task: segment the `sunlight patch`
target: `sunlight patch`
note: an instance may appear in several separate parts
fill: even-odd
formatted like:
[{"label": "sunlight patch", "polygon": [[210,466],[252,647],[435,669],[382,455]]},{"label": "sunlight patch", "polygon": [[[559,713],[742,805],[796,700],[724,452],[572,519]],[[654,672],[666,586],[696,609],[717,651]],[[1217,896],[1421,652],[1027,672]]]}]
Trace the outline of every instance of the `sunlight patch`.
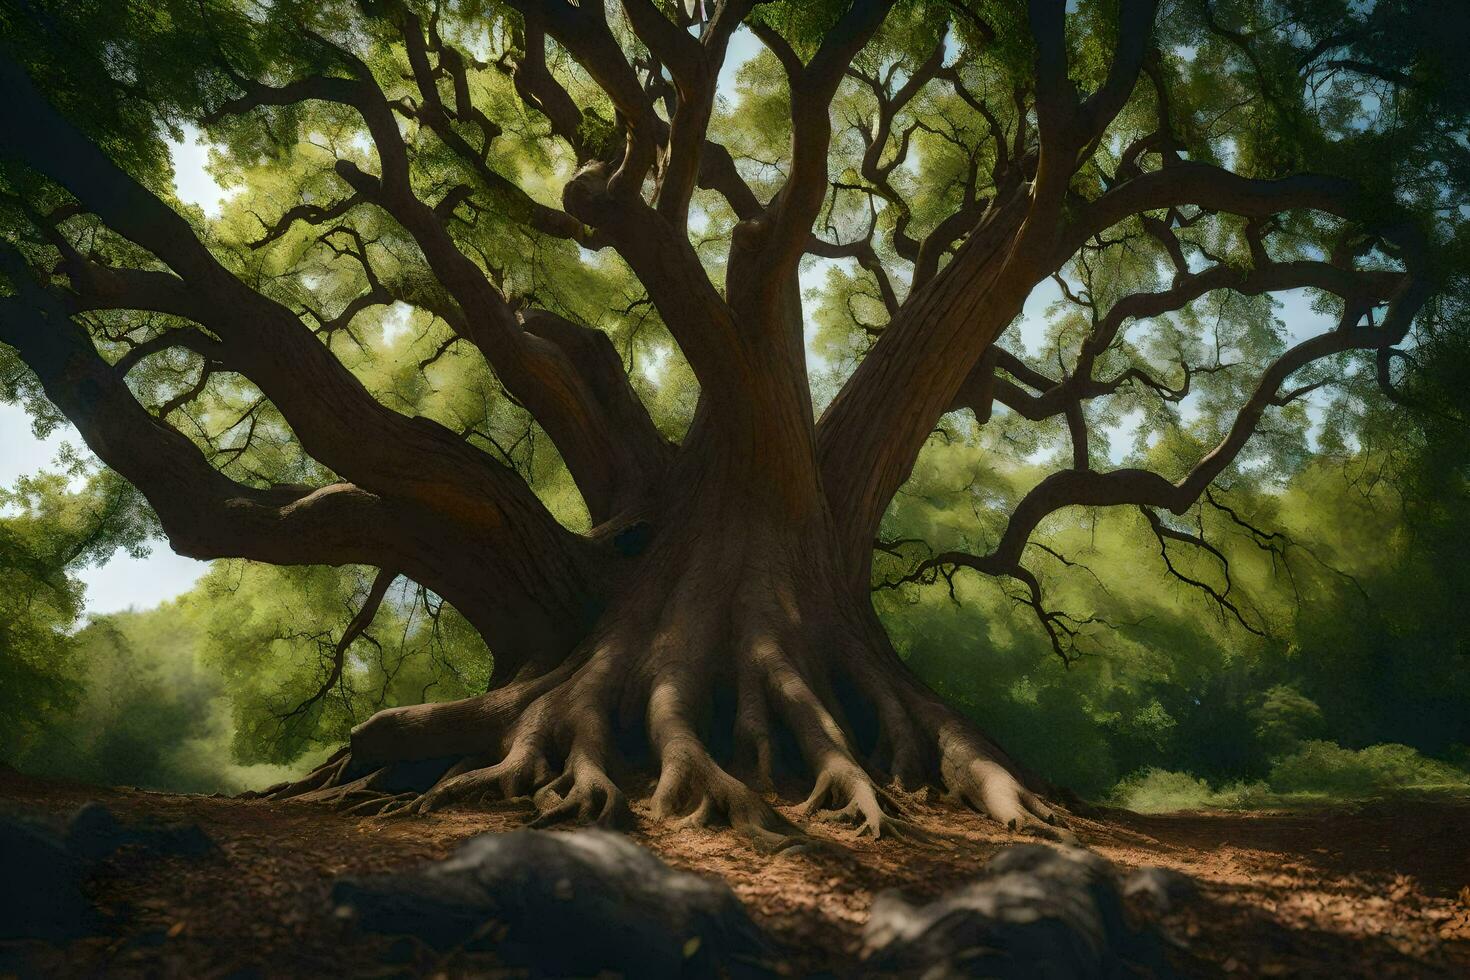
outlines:
[{"label": "sunlight patch", "polygon": [[173,166],[175,191],[181,201],[200,207],[210,219],[218,218],[224,202],[237,194],[241,188],[224,188],[208,171],[210,153],[215,145],[204,138],[198,127],[186,123],[182,128],[185,137],[179,142],[165,136]]}]

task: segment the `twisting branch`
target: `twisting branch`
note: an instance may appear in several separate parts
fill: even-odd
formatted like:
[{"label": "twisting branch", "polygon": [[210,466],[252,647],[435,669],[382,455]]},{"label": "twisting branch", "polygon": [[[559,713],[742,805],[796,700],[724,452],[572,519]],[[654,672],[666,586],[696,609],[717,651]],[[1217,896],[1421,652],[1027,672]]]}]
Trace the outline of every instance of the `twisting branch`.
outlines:
[{"label": "twisting branch", "polygon": [[[1008,578],[1020,584],[1024,590],[1020,595],[1003,588],[1008,598],[1032,611],[1047,637],[1053,651],[1065,666],[1071,666],[1081,656],[1076,645],[1089,626],[1112,626],[1104,618],[1094,615],[1081,617],[1047,606],[1040,581],[1035,573],[1019,562],[1001,563],[988,556],[980,556],[958,551],[948,551],[926,557],[913,570],[895,578],[886,579],[873,586],[874,591],[895,589],[908,584],[933,585],[943,577],[951,600],[957,602],[954,575],[961,567],[993,577]],[[903,557],[902,544],[924,543],[915,539],[875,542],[878,549],[897,557]],[[1049,547],[1042,550],[1069,566],[1076,565]]]},{"label": "twisting branch", "polygon": [[266,225],[262,219],[263,235],[250,243],[250,249],[260,249],[285,236],[298,220],[314,225],[320,225],[341,217],[364,201],[359,195],[351,194],[327,206],[310,203],[299,204],[289,208],[273,225]]},{"label": "twisting branch", "polygon": [[290,710],[275,717],[282,729],[296,719],[305,716],[337,686],[343,683],[346,655],[354,643],[365,634],[376,617],[389,588],[400,574],[397,570],[385,568],[378,571],[363,602],[344,629],[341,635],[329,648],[330,662],[326,675],[317,690]]},{"label": "twisting branch", "polygon": [[[492,141],[501,130],[476,107],[470,97],[464,55],[433,33],[432,40],[426,40],[422,20],[405,5],[394,3],[389,5],[404,42],[411,71],[421,98],[419,105],[411,114],[431,130],[459,159],[485,187],[506,201],[508,215],[528,215],[530,227],[547,235],[587,242],[582,224],[570,215],[535,201],[519,186],[493,169],[487,160]],[[453,127],[455,122],[472,122],[481,131],[482,145],[477,150]],[[438,79],[447,72],[453,81],[456,102],[452,109],[445,104],[439,93]],[[430,65],[430,50],[439,54],[438,65]]]},{"label": "twisting branch", "polygon": [[187,349],[208,360],[219,363],[223,352],[222,346],[197,329],[189,328],[163,330],[148,340],[133,346],[114,363],[113,368],[118,375],[124,377],[141,362],[152,355],[171,349]]},{"label": "twisting branch", "polygon": [[[1171,527],[1152,507],[1140,506],[1139,510],[1146,519],[1158,543],[1161,557],[1169,574],[1183,583],[1204,593],[1224,612],[1228,612],[1247,631],[1258,636],[1265,636],[1264,630],[1248,621],[1230,596],[1233,588],[1229,559],[1204,537],[1203,531],[1192,533]],[[1182,571],[1175,565],[1168,549],[1170,540],[1190,545],[1207,552],[1219,561],[1226,586],[1221,590],[1207,582],[1193,577]]]},{"label": "twisting branch", "polygon": [[530,23],[535,23],[549,34],[577,60],[612,101],[621,118],[625,134],[625,144],[620,163],[606,178],[606,190],[612,197],[630,201],[637,198],[645,178],[655,164],[658,154],[658,122],[653,103],[639,81],[636,73],[612,33],[601,3],[574,5],[564,0],[512,0],[511,5]]},{"label": "twisting branch", "polygon": [[990,560],[1003,568],[1017,561],[1031,534],[1045,517],[1067,507],[1131,505],[1164,509],[1179,515],[1185,513],[1229,466],[1249,440],[1266,408],[1270,406],[1285,378],[1313,360],[1350,350],[1374,350],[1386,341],[1383,328],[1359,327],[1312,337],[1289,349],[1268,367],[1224,438],[1176,482],[1148,470],[1132,469],[1094,472],[1075,469],[1057,472],[1045,478],[1020,500]]},{"label": "twisting branch", "polygon": [[[333,487],[257,490],[234,483],[203,460],[194,444],[144,411],[118,373],[97,354],[88,335],[72,320],[82,305],[41,285],[18,252],[9,248],[4,272],[16,295],[5,301],[0,340],[16,348],[57,406],[76,423],[89,447],[145,494],[178,550],[199,557],[245,556],[276,563],[385,564],[382,548],[403,552],[392,562],[425,583],[440,583],[433,541],[455,541],[478,552],[486,573],[504,581],[506,592],[484,607],[484,627],[495,634],[507,627],[510,610],[543,623],[548,636],[565,636],[599,586],[586,543],[560,526],[518,475],[436,423],[406,417],[381,405],[287,308],[250,288],[217,261],[182,217],[118,166],[47,103],[18,64],[0,56],[0,81],[8,96],[0,105],[0,125],[25,130],[31,138],[3,144],[3,155],[57,182],[112,229],[153,254],[173,271],[98,277],[109,287],[126,284],[109,308],[157,310],[186,316],[217,336],[226,366],[250,379],[290,425],[303,450],[344,479]],[[421,508],[418,540],[394,537],[401,521],[384,515],[386,498]],[[362,88],[349,80],[329,79],[329,91],[346,82],[356,99]],[[137,304],[126,298],[130,289],[145,294]]]},{"label": "twisting branch", "polygon": [[[540,420],[559,448],[597,521],[631,505],[653,474],[621,465],[629,457],[618,432],[597,404],[587,384],[555,346],[545,344],[522,328],[515,309],[453,241],[442,215],[415,195],[410,175],[409,157],[391,108],[368,66],[353,54],[318,36],[316,41],[339,59],[355,78],[316,77],[274,88],[242,78],[246,96],[224,104],[216,115],[244,113],[263,105],[293,104],[304,100],[322,100],[346,106],[359,112],[376,147],[382,170],[380,177],[367,174],[350,161],[338,160],[335,172],[361,199],[382,209],[412,236],[433,273],[454,299],[464,317],[446,317],[486,358],[508,391]],[[377,301],[371,294],[359,301],[357,308]]]},{"label": "twisting branch", "polygon": [[751,29],[776,51],[789,80],[793,136],[789,174],[773,203],[774,214],[763,235],[767,267],[788,276],[799,260],[825,196],[827,181],[827,158],[832,132],[829,110],[839,84],[851,62],[883,22],[892,4],[892,0],[855,0],[829,31],[810,62],[803,65],[777,33],[757,26]]},{"label": "twisting branch", "polygon": [[1116,48],[1109,63],[1109,72],[1102,86],[1088,98],[1080,101],[1068,74],[1064,7],[1048,0],[1031,0],[1029,7],[1031,27],[1036,49],[1036,108],[1040,141],[1037,187],[1038,197],[1058,205],[1081,161],[1089,158],[1104,130],[1122,108],[1133,89],[1149,49],[1159,0],[1123,0],[1120,6]]},{"label": "twisting branch", "polygon": [[872,75],[853,67],[846,68],[847,75],[860,81],[874,96],[878,109],[876,120],[868,124],[854,127],[866,147],[859,165],[859,173],[888,204],[896,209],[897,214],[891,234],[895,251],[910,262],[918,262],[921,243],[907,234],[912,215],[908,203],[892,184],[892,175],[908,158],[911,140],[918,127],[916,123],[905,128],[899,136],[897,146],[889,153],[895,123],[898,116],[931,80],[937,77],[942,65],[945,46],[941,43],[936,45],[926,59],[909,73],[901,86],[890,94],[890,80]]}]

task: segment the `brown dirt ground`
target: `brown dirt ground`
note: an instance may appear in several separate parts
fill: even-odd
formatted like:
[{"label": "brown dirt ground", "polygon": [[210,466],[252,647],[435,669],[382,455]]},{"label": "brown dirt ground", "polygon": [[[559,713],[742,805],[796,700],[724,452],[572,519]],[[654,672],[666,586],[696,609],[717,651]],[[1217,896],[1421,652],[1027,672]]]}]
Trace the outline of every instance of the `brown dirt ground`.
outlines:
[{"label": "brown dirt ground", "polygon": [[[344,816],[318,807],[110,789],[39,780],[0,770],[0,808],[64,816],[87,800],[99,800],[124,817],[198,822],[221,847],[213,858],[159,858],[123,849],[89,879],[89,893],[111,921],[107,934],[57,949],[36,944],[8,948],[39,975],[208,978],[315,976],[394,977],[517,976],[476,955],[443,954],[384,938],[358,936],[331,912],[327,894],[337,874],[395,869],[444,856],[467,836],[519,826],[521,810],[447,812],[401,821]],[[1171,958],[1184,976],[1470,977],[1470,803],[1416,799],[1302,813],[1192,813],[1149,817],[1118,811],[1069,821],[1083,843],[1125,868],[1159,865],[1183,870],[1203,883],[1201,897],[1162,917],[1140,906],[1129,914],[1155,920],[1172,944]],[[948,848],[923,848],[857,838],[847,829],[818,824],[812,832],[836,845],[768,857],[729,831],[676,831],[641,820],[634,837],[674,866],[724,878],[787,953],[793,976],[842,976],[858,965],[861,929],[876,892],[895,887],[912,897],[932,897],[971,878],[995,850],[1021,839],[976,816],[942,804],[913,801],[919,823],[950,841]]]}]

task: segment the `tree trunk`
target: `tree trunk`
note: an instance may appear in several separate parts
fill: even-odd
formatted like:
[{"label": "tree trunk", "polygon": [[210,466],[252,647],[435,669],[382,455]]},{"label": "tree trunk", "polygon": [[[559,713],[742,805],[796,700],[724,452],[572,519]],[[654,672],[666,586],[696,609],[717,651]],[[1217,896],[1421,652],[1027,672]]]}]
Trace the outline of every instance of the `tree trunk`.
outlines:
[{"label": "tree trunk", "polygon": [[631,817],[628,796],[650,795],[651,816],[692,825],[729,824],[775,846],[797,833],[772,802],[806,798],[801,812],[838,817],[873,835],[918,835],[891,789],[938,788],[1005,823],[1046,831],[1054,816],[1000,749],[917,680],[893,650],[864,589],[854,589],[825,500],[771,469],[748,452],[742,457],[718,434],[696,431],[670,473],[649,522],[628,528],[619,539],[632,556],[591,628],[569,654],[541,650],[513,657],[515,672],[495,671],[500,684],[477,698],[384,710],[354,730],[349,751],[301,781],[271,795],[329,801],[360,810],[421,812],[448,804],[532,795],[541,824],[568,819],[618,825]]}]

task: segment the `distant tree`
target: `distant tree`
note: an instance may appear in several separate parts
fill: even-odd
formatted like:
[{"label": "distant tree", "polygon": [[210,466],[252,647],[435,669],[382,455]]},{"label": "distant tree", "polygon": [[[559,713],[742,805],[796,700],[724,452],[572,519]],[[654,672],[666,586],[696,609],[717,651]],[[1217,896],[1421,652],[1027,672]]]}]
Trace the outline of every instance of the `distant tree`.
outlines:
[{"label": "distant tree", "polygon": [[[1468,97],[1456,71],[1470,33],[1463,4],[1313,0],[1095,0],[849,2],[464,0],[58,2],[7,0],[0,77],[5,226],[0,341],[14,351],[17,396],[47,400],[75,424],[92,450],[147,497],[175,549],[189,556],[380,569],[341,645],[348,650],[400,574],[453,605],[494,651],[489,692],[462,700],[384,710],[353,730],[350,748],[285,793],[393,810],[534,791],[541,821],[622,819],[638,773],[653,773],[652,813],[690,823],[727,822],[763,838],[790,833],[765,791],[799,782],[810,810],[831,810],[873,834],[909,832],[885,786],[934,784],[1004,823],[1040,828],[1054,819],[1040,782],[903,666],[870,603],[874,548],[911,557],[910,581],[971,570],[1013,581],[1064,659],[1086,624],[1048,607],[1027,544],[1044,520],[1071,507],[1140,509],[1170,567],[1245,624],[1228,586],[1175,565],[1178,548],[1223,558],[1187,514],[1230,505],[1210,488],[1249,477],[1248,443],[1290,453],[1311,393],[1368,379],[1393,395],[1414,339],[1462,275]],[[1068,458],[1018,500],[988,551],[930,553],[881,537],[884,515],[943,417],[960,411],[966,431],[988,428],[1001,410],[1069,433]],[[201,125],[220,146],[215,173],[241,191],[216,222],[173,201],[161,130]],[[1107,468],[1107,424],[1131,408],[1171,439],[1156,468]],[[836,262],[816,316],[834,390],[819,414],[809,367],[801,267],[811,256]],[[1065,314],[1036,359],[1002,339],[1037,286],[1055,278]],[[1291,343],[1275,325],[1269,295],[1304,289],[1335,326]],[[735,37],[762,49],[723,93],[720,73]],[[1187,399],[1205,421],[1178,424]]]},{"label": "distant tree", "polygon": [[[86,591],[76,573],[88,566],[105,563],[120,547],[138,556],[147,553],[146,543],[158,525],[137,491],[113,473],[104,471],[84,480],[80,462],[73,459],[70,473],[49,473],[21,479],[13,488],[0,488],[0,688],[0,763],[12,764],[29,745],[38,728],[72,704],[80,689],[75,636]],[[74,490],[69,484],[74,476],[81,485]]]}]

